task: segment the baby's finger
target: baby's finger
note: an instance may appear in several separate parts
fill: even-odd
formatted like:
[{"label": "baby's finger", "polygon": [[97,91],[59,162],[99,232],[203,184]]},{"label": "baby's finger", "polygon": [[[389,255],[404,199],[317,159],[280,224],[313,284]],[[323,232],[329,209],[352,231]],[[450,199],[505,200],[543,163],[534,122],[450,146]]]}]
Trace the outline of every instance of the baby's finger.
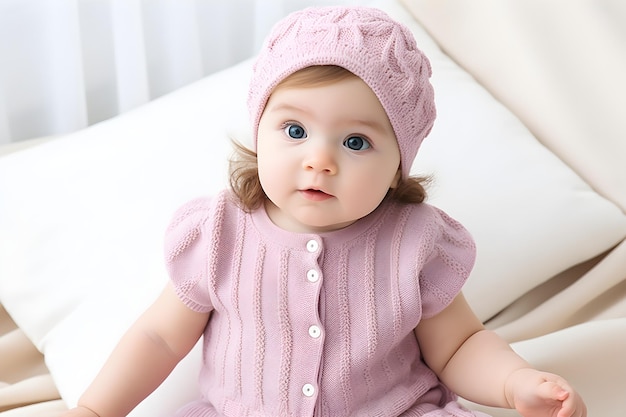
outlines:
[{"label": "baby's finger", "polygon": [[550,381],[546,381],[539,386],[538,391],[538,395],[543,398],[552,400],[563,401],[567,399],[569,395],[569,392],[556,382]]},{"label": "baby's finger", "polygon": [[562,401],[561,409],[557,415],[557,417],[582,417],[586,416],[586,407],[580,397],[575,394],[571,395],[570,396],[568,392],[568,396]]}]

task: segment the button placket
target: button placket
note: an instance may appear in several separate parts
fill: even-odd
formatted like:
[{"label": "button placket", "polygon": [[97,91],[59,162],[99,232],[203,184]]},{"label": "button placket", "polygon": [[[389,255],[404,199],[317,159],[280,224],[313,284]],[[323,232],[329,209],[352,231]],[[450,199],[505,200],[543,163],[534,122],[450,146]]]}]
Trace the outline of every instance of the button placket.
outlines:
[{"label": "button placket", "polygon": [[317,397],[318,391],[315,378],[318,373],[321,359],[321,342],[323,339],[323,330],[319,323],[318,311],[320,286],[322,279],[322,275],[319,264],[319,258],[322,248],[322,242],[320,238],[311,236],[311,238],[305,242],[305,249],[312,256],[308,257],[310,263],[305,271],[306,279],[302,284],[309,288],[306,291],[313,297],[308,299],[306,303],[308,306],[306,316],[301,316],[302,320],[298,326],[300,332],[305,332],[309,342],[301,345],[305,354],[309,355],[310,366],[318,365],[316,369],[310,369],[311,373],[299,383],[303,384],[301,390],[303,396],[312,400]]},{"label": "button placket", "polygon": [[[312,268],[307,271],[307,280],[311,283],[318,283],[320,276],[319,270]],[[321,328],[317,325],[311,325],[308,329],[308,333],[311,338],[317,339],[321,336],[322,332]],[[306,246],[308,252],[313,253],[317,252],[320,248],[320,245],[318,241],[314,239],[310,239],[312,240],[307,241]]]}]

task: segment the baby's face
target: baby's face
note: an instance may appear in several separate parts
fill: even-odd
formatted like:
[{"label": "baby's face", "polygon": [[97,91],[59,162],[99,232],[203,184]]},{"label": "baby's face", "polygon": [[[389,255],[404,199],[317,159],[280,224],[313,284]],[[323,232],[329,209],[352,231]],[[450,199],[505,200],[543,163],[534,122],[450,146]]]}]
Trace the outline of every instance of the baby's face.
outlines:
[{"label": "baby's face", "polygon": [[392,127],[382,106],[372,90],[357,76],[326,85],[313,87],[278,87],[271,95],[259,124],[257,150],[260,182],[269,198],[266,208],[269,216],[275,224],[284,229],[297,232],[316,233],[343,228],[374,211],[391,187],[395,187],[400,177],[400,153]]}]

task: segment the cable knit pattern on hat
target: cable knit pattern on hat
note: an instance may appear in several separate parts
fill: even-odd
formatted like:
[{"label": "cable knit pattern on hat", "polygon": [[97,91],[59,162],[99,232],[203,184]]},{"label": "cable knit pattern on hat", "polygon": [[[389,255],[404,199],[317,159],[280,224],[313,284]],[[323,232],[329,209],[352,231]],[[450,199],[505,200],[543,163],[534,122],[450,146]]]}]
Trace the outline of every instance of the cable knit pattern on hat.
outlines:
[{"label": "cable knit pattern on hat", "polygon": [[282,80],[291,74],[306,67],[316,65],[334,65],[343,67],[361,78],[375,93],[386,112],[396,135],[401,154],[402,174],[407,177],[420,145],[432,128],[436,114],[433,89],[430,83],[431,69],[428,59],[418,48],[411,32],[403,25],[395,21],[379,9],[363,7],[321,7],[305,9],[292,14],[278,23],[273,29],[255,63],[248,98],[248,105],[256,144],[259,121],[270,94]]}]

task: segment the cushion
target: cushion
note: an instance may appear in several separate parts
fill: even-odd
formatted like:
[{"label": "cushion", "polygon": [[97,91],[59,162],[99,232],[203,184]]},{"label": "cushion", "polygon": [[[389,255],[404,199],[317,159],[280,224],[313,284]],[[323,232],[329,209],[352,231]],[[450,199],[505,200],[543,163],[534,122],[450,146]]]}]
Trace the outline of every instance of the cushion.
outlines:
[{"label": "cushion", "polygon": [[[2,157],[0,166],[0,301],[41,351],[64,399],[72,406],[103,363],[123,332],[158,293],[167,279],[162,258],[162,235],[173,211],[185,201],[200,195],[213,193],[227,185],[227,158],[231,151],[230,136],[249,140],[245,99],[251,61],[246,61],[117,117],[37,147]],[[626,218],[615,205],[598,195],[561,161],[536,141],[523,124],[444,54],[420,26],[396,2],[381,2],[381,7],[409,26],[432,61],[439,117],[429,138],[425,140],[412,172],[435,175],[430,200],[464,223],[477,240],[478,261],[464,292],[484,321],[525,293],[559,272],[615,245],[626,234]],[[158,390],[129,415],[136,417],[168,416],[178,405],[197,396],[196,376],[200,354],[197,346]]]},{"label": "cushion", "polygon": [[571,166],[600,193],[613,201],[626,211],[626,170],[623,163],[626,158],[626,124],[623,119],[626,108],[626,49],[626,31],[620,30],[626,22],[626,8],[614,0],[571,2],[532,0],[482,0],[478,1],[448,0],[443,8],[440,0],[400,0],[455,61],[465,68],[497,98],[513,111],[538,138]]}]

